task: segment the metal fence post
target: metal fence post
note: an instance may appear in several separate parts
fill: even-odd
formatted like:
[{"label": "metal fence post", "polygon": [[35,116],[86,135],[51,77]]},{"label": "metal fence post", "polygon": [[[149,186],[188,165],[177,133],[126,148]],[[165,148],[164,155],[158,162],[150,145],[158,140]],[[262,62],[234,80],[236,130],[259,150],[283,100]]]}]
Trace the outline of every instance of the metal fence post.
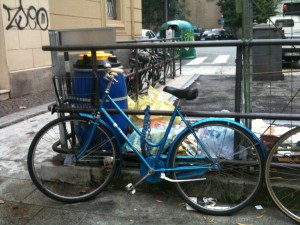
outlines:
[{"label": "metal fence post", "polygon": [[[247,114],[248,113],[252,111],[251,106],[251,97],[250,93],[252,76],[251,70],[252,60],[252,47],[248,45],[244,45],[243,58],[243,84],[244,92],[243,90],[244,96],[244,110]],[[245,39],[252,40],[253,38],[253,7],[252,0],[247,0],[243,1],[243,38]],[[251,128],[251,122],[249,120],[245,121],[247,127]]]},{"label": "metal fence post", "polygon": [[[241,46],[237,46],[236,51],[236,69],[235,88],[235,112],[237,113],[241,112],[242,93],[242,71],[242,48]],[[240,118],[236,118],[236,122],[240,122]]]}]

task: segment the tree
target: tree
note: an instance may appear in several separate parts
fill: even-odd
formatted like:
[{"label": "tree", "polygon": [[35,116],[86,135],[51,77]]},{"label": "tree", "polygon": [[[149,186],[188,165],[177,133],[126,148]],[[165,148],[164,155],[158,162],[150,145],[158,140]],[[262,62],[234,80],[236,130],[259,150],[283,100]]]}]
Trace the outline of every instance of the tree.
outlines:
[{"label": "tree", "polygon": [[189,12],[186,11],[185,6],[185,1],[173,0],[142,0],[142,24],[143,28],[153,29],[154,30],[158,30],[163,23],[166,22],[165,19],[165,1],[167,1],[168,13],[168,20],[180,19],[184,20],[186,16]]},{"label": "tree", "polygon": [[[224,19],[225,17],[225,22],[224,27],[228,29],[236,31],[238,28],[242,27],[242,13],[237,13],[236,10],[236,1],[238,0],[218,0],[216,4],[220,7],[220,10],[223,15]],[[253,20],[258,23],[262,23],[266,22],[269,17],[275,15],[275,11],[279,0],[252,0],[253,4]],[[243,2],[245,0],[239,0]]]}]

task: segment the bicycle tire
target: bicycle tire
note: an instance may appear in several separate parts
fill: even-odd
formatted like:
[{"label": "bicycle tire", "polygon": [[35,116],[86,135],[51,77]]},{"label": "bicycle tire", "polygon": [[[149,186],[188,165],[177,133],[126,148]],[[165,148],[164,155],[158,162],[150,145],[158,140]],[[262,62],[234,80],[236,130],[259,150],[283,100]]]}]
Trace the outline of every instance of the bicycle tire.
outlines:
[{"label": "bicycle tire", "polygon": [[35,136],[29,148],[27,162],[29,173],[33,182],[40,191],[47,196],[55,200],[63,202],[72,203],[84,201],[91,199],[102,191],[110,184],[119,168],[119,155],[117,142],[110,130],[101,123],[97,126],[91,141],[86,152],[79,156],[79,149],[86,143],[92,124],[90,119],[84,117],[74,116],[69,116],[56,119],[44,126]]},{"label": "bicycle tire", "polygon": [[[136,76],[134,73],[133,77],[127,78],[127,85],[126,83],[128,95],[132,97],[133,96],[136,94],[142,94],[147,93],[150,83],[148,76],[148,71],[146,70],[147,71],[138,72],[137,77],[138,75],[138,89],[136,89]],[[131,67],[130,73],[134,72],[135,71],[135,67]],[[139,70],[144,70],[144,67],[140,67]],[[138,92],[138,93],[135,92],[139,91]]]},{"label": "bicycle tire", "polygon": [[161,75],[161,70],[157,68],[153,68],[155,69],[150,69],[148,75],[149,73],[149,78],[148,78],[152,87],[155,87],[160,80],[161,78],[160,79]]},{"label": "bicycle tire", "polygon": [[300,224],[300,210],[299,212],[300,204],[300,159],[299,155],[300,151],[300,126],[289,131],[281,136],[275,143],[272,147],[269,153],[266,161],[265,174],[265,180],[267,189],[273,201],[278,208],[287,216]]},{"label": "bicycle tire", "polygon": [[[172,172],[171,175],[174,180],[178,180],[204,178],[205,180],[192,181],[188,182],[175,182],[176,190],[186,203],[199,212],[212,215],[229,215],[238,211],[245,207],[258,194],[263,182],[263,171],[264,163],[261,145],[257,139],[255,139],[251,133],[237,124],[228,120],[224,121],[209,121],[209,120],[192,125],[192,128],[200,139],[217,164],[213,169],[203,169],[195,171],[191,170],[187,172]],[[187,128],[175,143],[170,156],[170,167],[199,165],[208,166],[212,165],[212,161],[208,160],[207,155],[198,144],[191,144],[194,138]]]}]

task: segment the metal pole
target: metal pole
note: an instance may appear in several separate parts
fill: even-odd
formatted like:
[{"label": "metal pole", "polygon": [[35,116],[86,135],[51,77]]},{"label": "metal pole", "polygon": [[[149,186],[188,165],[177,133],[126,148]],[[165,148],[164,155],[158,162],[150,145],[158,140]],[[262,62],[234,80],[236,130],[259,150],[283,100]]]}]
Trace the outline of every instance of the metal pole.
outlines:
[{"label": "metal pole", "polygon": [[[60,70],[59,57],[58,51],[51,51],[52,69],[53,76],[56,96],[55,95],[56,102],[59,106],[61,104],[59,96],[62,96],[62,88],[61,90],[62,84],[62,79],[58,79],[61,78]],[[49,36],[50,46],[59,46],[60,44],[59,31],[51,30],[49,30]],[[58,117],[63,116],[63,114],[58,114]]]},{"label": "metal pole", "polygon": [[168,20],[168,0],[165,0],[165,22],[169,21]]},{"label": "metal pole", "polygon": [[[243,58],[243,76],[244,80],[243,84],[244,104],[244,112],[248,113],[252,111],[251,106],[251,94],[250,89],[251,91],[252,69],[251,67],[252,63],[252,53],[251,55],[252,50],[251,46],[246,45],[245,47],[244,45]],[[252,0],[244,0],[243,3],[243,38],[245,39],[252,40],[253,38],[253,9]],[[250,121],[246,121],[246,125],[251,129],[251,125]]]},{"label": "metal pole", "polygon": [[[242,47],[240,46],[238,46],[236,52],[236,77],[235,84],[236,82],[235,91],[235,112],[237,113],[241,112],[242,93],[242,71],[243,73],[242,64]],[[236,122],[240,122],[240,118],[236,118]]]},{"label": "metal pole", "polygon": [[92,50],[91,52],[92,62],[92,71],[93,75],[92,76],[92,94],[91,103],[94,107],[98,108],[99,104],[99,100],[98,81],[98,76],[97,59],[96,50]]}]

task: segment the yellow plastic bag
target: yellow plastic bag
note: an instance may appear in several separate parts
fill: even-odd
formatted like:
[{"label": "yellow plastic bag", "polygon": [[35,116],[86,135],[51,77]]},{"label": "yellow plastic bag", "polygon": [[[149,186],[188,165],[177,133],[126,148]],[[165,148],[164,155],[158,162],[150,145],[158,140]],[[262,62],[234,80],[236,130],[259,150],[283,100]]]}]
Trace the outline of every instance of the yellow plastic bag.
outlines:
[{"label": "yellow plastic bag", "polygon": [[136,107],[136,103],[128,96],[127,95],[128,105],[128,109],[132,110],[137,108],[134,107]]},{"label": "yellow plastic bag", "polygon": [[[137,102],[134,102],[131,98],[128,102],[129,109],[145,110],[143,109],[145,109],[147,105],[149,105],[151,110],[161,110],[172,111],[174,110],[174,106],[169,102],[168,101],[163,99],[163,96],[161,92],[151,86],[150,86],[148,90],[148,95],[146,96],[139,96]],[[163,125],[168,124],[169,120],[170,120],[170,116],[163,116],[157,115],[155,116],[151,115],[150,119],[151,123],[151,127],[156,127],[159,125]],[[135,115],[136,119],[132,116],[131,119],[138,123],[137,119],[143,121],[144,119],[144,115]],[[179,124],[180,123],[180,119],[179,117],[175,119],[175,124]]]},{"label": "yellow plastic bag", "polygon": [[[129,139],[133,146],[140,152],[142,152],[141,147],[140,136],[135,131],[130,134]],[[165,130],[161,130],[154,128],[152,129],[151,130],[151,142],[156,143],[158,143],[163,137],[165,133]],[[126,152],[133,152],[133,151],[130,146],[126,143],[122,146],[122,150]],[[164,151],[166,151],[170,145],[171,141],[171,138],[168,137],[167,139],[164,147]],[[150,149],[150,153],[154,156],[157,152],[159,148],[160,147],[153,147]]]}]

